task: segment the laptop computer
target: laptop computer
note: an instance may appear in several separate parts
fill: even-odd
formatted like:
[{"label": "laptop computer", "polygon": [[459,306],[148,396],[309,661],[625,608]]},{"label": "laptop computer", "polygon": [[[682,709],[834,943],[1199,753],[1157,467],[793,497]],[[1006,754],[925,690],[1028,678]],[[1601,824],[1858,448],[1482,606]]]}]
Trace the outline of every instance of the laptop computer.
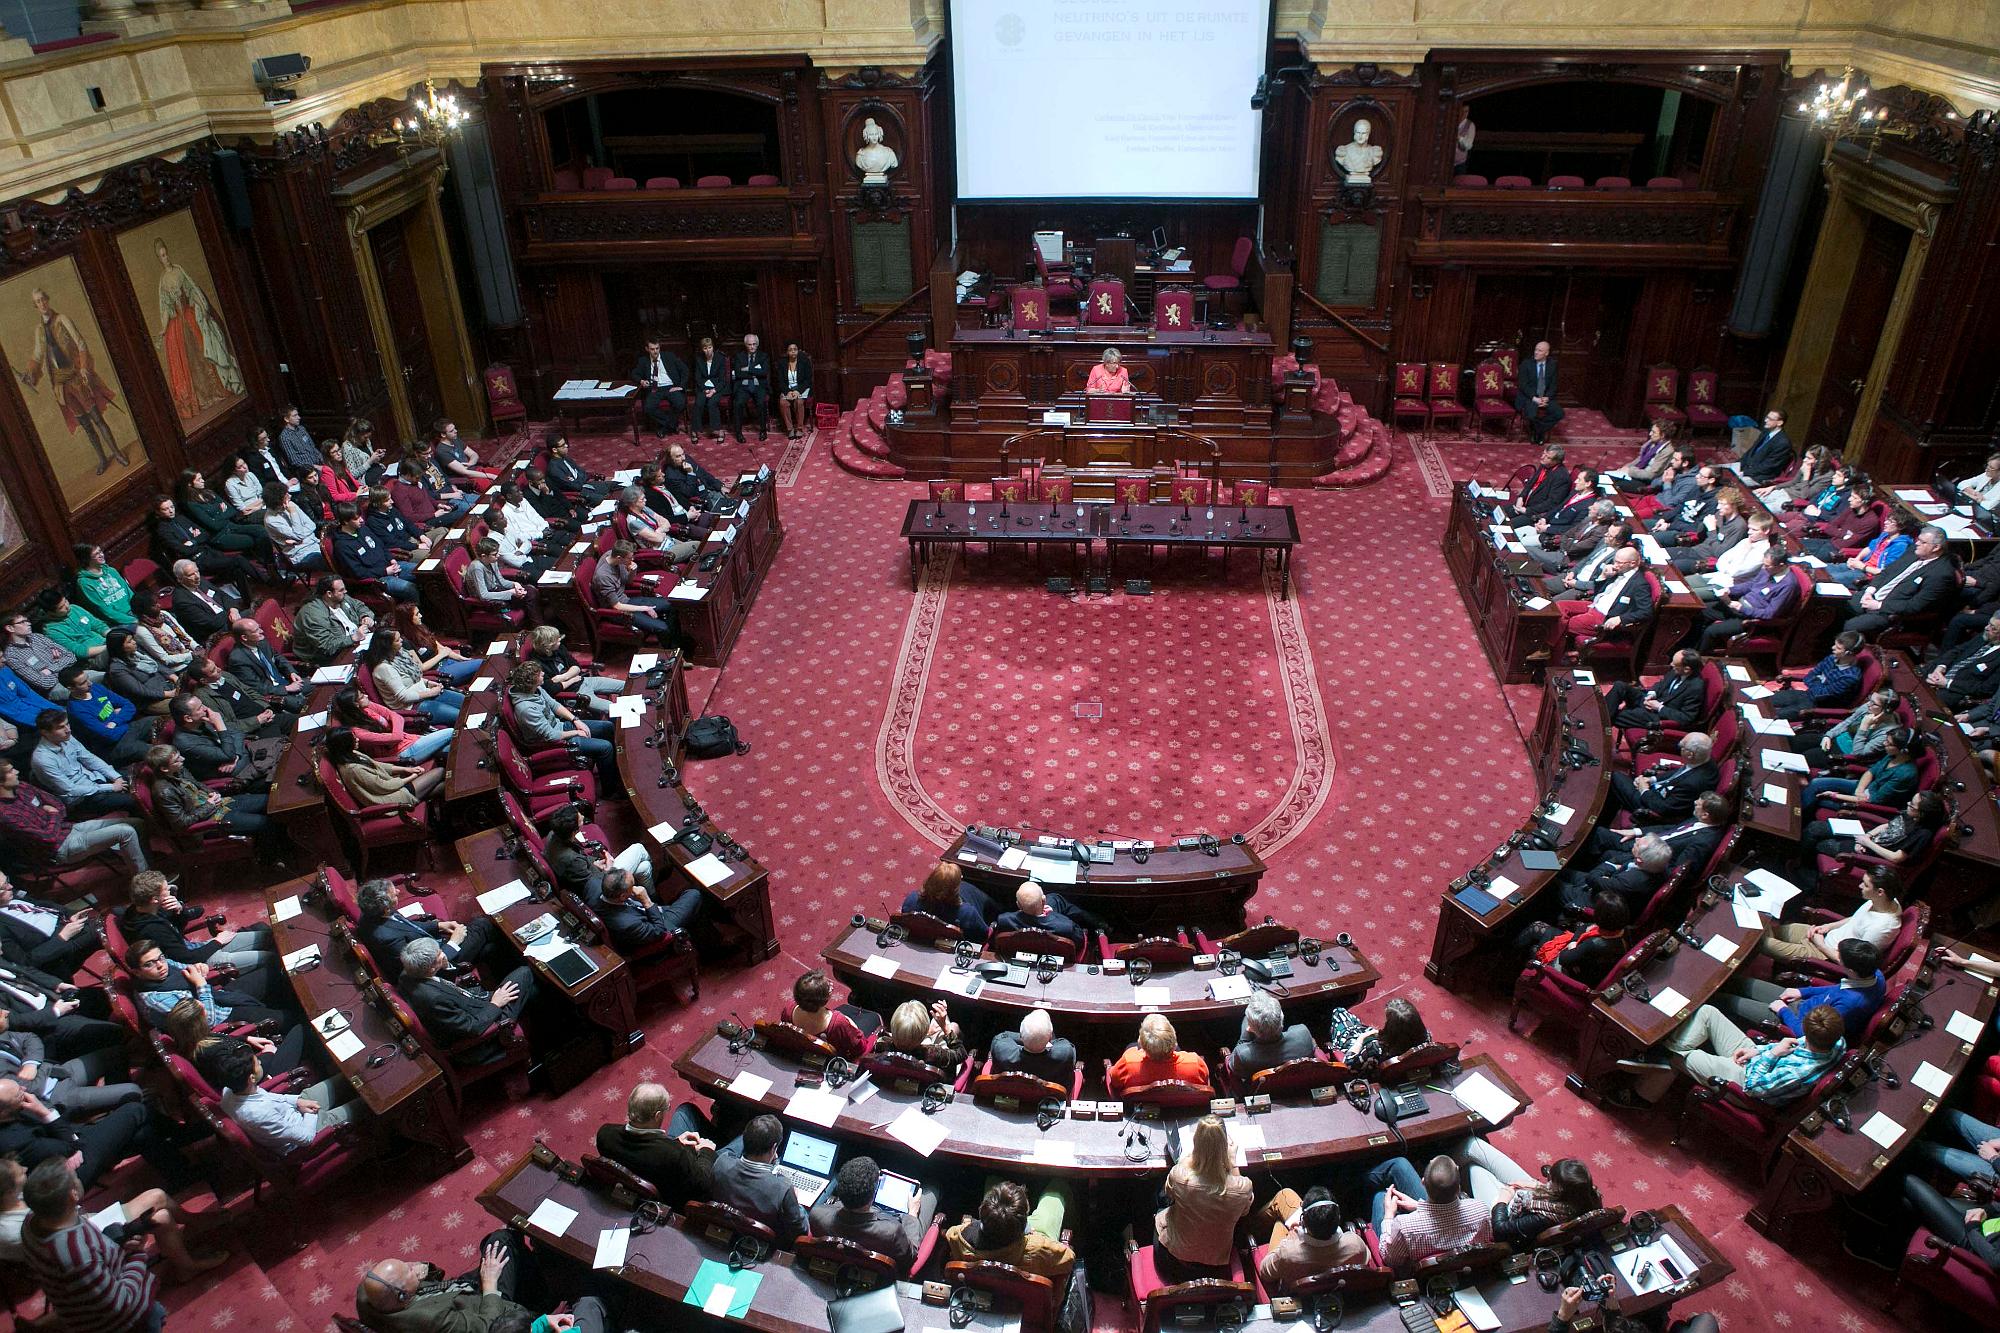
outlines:
[{"label": "laptop computer", "polygon": [[788,1135],[775,1170],[790,1182],[802,1206],[810,1208],[824,1191],[831,1178],[838,1145],[833,1141],[795,1130]]}]

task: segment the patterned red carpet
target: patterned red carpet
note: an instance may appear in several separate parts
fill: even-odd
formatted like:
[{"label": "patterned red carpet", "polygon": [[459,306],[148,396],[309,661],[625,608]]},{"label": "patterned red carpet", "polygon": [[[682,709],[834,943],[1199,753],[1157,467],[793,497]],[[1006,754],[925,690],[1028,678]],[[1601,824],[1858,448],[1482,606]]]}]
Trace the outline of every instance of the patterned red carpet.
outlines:
[{"label": "patterned red carpet", "polygon": [[[1294,603],[1277,605],[1240,559],[1226,586],[1161,567],[1155,597],[1060,600],[1024,568],[939,576],[914,595],[896,526],[915,485],[862,482],[839,471],[823,448],[804,452],[795,482],[779,490],[788,539],[726,671],[695,673],[696,700],[732,717],[755,747],[748,756],[690,765],[689,787],[771,869],[784,955],[755,970],[710,965],[699,1007],[654,1009],[645,1047],[560,1099],[508,1105],[485,1092],[466,1107],[476,1162],[434,1182],[389,1165],[330,1191],[296,1221],[305,1246],[290,1250],[283,1226],[261,1223],[236,1231],[242,1263],[174,1294],[176,1328],[319,1330],[350,1303],[363,1264],[386,1254],[421,1255],[462,1270],[489,1224],[473,1197],[537,1132],[573,1156],[640,1077],[668,1077],[672,1058],[721,1016],[767,1013],[848,913],[879,909],[917,882],[949,827],[971,819],[1022,820],[1082,832],[1257,831],[1273,863],[1254,908],[1321,933],[1351,930],[1384,974],[1362,1012],[1376,1018],[1391,994],[1414,998],[1437,1033],[1500,1054],[1537,1102],[1498,1139],[1523,1163],[1580,1154],[1624,1205],[1681,1204],[1736,1262],[1736,1277],[1688,1306],[1716,1310],[1729,1330],[1897,1328],[1877,1307],[1888,1277],[1824,1244],[1812,1255],[1787,1254],[1746,1227],[1752,1166],[1723,1144],[1671,1147],[1669,1118],[1600,1114],[1563,1090],[1563,1044],[1509,1036],[1504,996],[1443,994],[1421,976],[1441,882],[1512,828],[1533,795],[1512,704],[1494,684],[1436,548],[1445,510],[1418,468],[1396,468],[1382,484],[1350,492],[1290,491],[1306,541],[1295,563]],[[1531,454],[1519,443],[1443,442],[1436,455],[1451,477],[1504,474]],[[758,449],[702,447],[713,470],[784,456],[776,440]],[[630,441],[589,440],[591,467],[628,461]],[[1116,1299],[1098,1300],[1100,1325],[1127,1327]],[[440,881],[447,903],[463,896],[460,884]],[[1904,1318],[1935,1316],[1910,1300]]]}]

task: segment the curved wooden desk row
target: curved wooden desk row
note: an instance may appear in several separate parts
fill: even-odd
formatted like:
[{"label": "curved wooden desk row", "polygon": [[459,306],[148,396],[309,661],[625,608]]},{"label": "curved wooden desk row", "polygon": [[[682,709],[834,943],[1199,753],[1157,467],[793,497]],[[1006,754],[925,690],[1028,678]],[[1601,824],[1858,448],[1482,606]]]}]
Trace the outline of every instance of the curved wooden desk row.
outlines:
[{"label": "curved wooden desk row", "polygon": [[[1171,1112],[1158,1121],[1061,1119],[1047,1133],[1038,1129],[1033,1107],[1017,1113],[978,1103],[961,1093],[931,1116],[920,1112],[921,1097],[884,1086],[857,1104],[846,1100],[846,1089],[826,1094],[842,1102],[829,1131],[899,1157],[916,1151],[893,1125],[906,1114],[945,1136],[928,1156],[951,1160],[976,1170],[1076,1176],[1097,1180],[1145,1177],[1166,1169],[1167,1128],[1196,1119],[1194,1112]],[[1340,1098],[1324,1105],[1280,1101],[1254,1117],[1240,1109],[1227,1121],[1248,1171],[1314,1165],[1349,1158],[1377,1158],[1495,1128],[1452,1095],[1441,1076],[1424,1081],[1428,1110],[1390,1127]],[[755,1112],[788,1113],[802,1065],[750,1046],[732,1054],[726,1038],[712,1034],[697,1041],[674,1065],[688,1083]],[[1478,1075],[1521,1107],[1531,1100],[1488,1055],[1468,1060],[1449,1086],[1453,1088]],[[817,1124],[792,1113],[794,1123]]]},{"label": "curved wooden desk row", "polygon": [[[1232,1042],[1247,999],[1212,999],[1209,986],[1222,975],[1214,969],[1160,968],[1146,979],[1144,997],[1129,975],[1107,975],[1097,965],[1063,967],[1046,986],[1033,979],[1021,987],[982,982],[976,974],[954,971],[952,950],[906,940],[881,948],[876,931],[850,925],[840,928],[821,953],[835,974],[859,992],[903,999],[947,999],[964,1023],[967,1007],[986,1018],[988,1028],[1013,1027],[1032,1008],[1044,1007],[1059,1017],[1059,1031],[1083,1048],[1090,1038],[1115,1039],[1120,1049],[1129,1042],[1143,1013],[1158,1010],[1176,1023],[1204,1027],[1229,1024]],[[1302,1012],[1355,1003],[1379,980],[1379,972],[1358,949],[1328,943],[1311,965],[1302,956],[1288,960],[1294,972],[1274,990],[1292,1021]]]},{"label": "curved wooden desk row", "polygon": [[[1475,870],[1487,877],[1483,888],[1462,876],[1444,888],[1426,976],[1440,984],[1454,989],[1468,979],[1472,959],[1490,940],[1508,940],[1528,917],[1521,914],[1574,857],[1598,820],[1609,790],[1613,747],[1606,702],[1587,671],[1567,677],[1553,671],[1545,683],[1530,750],[1544,798],[1524,820],[1521,834],[1549,838],[1557,866],[1533,871],[1522,863],[1523,845],[1511,838]],[[1491,907],[1468,902],[1460,894],[1470,887],[1498,900]],[[1573,753],[1581,763],[1566,763],[1565,753]]]},{"label": "curved wooden desk row", "polygon": [[[1237,844],[1225,836],[1216,841],[1215,854],[1165,841],[1151,848],[1142,864],[1128,844],[1115,847],[1111,862],[1075,866],[1075,883],[1041,880],[1050,888],[1143,934],[1170,934],[1181,925],[1215,934],[1242,930],[1246,902],[1252,897],[1266,867],[1249,843]],[[958,864],[964,877],[995,894],[1007,907],[1042,858],[1030,858],[1026,866],[1001,865],[1001,855],[969,847],[963,834],[941,853],[941,860]],[[1022,833],[1018,851],[1038,846],[1033,833]]]}]

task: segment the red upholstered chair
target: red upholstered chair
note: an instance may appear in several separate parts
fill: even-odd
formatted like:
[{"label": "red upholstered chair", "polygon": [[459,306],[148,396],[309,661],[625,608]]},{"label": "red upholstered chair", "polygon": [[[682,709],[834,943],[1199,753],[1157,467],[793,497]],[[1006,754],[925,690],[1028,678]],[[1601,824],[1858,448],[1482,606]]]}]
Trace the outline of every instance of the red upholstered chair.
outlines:
[{"label": "red upholstered chair", "polygon": [[[449,1046],[439,1042],[430,1035],[403,995],[393,987],[384,986],[380,989],[398,1020],[444,1073],[455,1110],[462,1106],[467,1088],[494,1078],[502,1079],[508,1100],[523,1101],[529,1096],[528,1079],[531,1052],[527,1039],[519,1024],[494,1024],[477,1034]],[[490,1046],[498,1050],[498,1057],[475,1062],[466,1058]]]},{"label": "red upholstered chair", "polygon": [[[619,949],[619,953],[633,974],[635,985],[642,995],[663,987],[670,989],[681,1004],[698,1003],[700,993],[699,962],[691,938],[685,930],[676,931],[637,950]],[[593,908],[579,897],[564,892],[561,897],[581,922],[588,937],[609,943],[609,933]]]},{"label": "red upholstered chair", "polygon": [[955,1286],[962,1286],[989,1294],[1003,1308],[1019,1310],[1021,1327],[1028,1333],[1054,1333],[1062,1297],[1056,1282],[1047,1277],[1002,1262],[978,1260],[952,1260],[945,1265],[946,1281]]},{"label": "red upholstered chair", "polygon": [[1071,266],[1063,262],[1051,262],[1043,254],[1038,245],[1030,245],[1038,277],[1050,300],[1074,301],[1080,298],[1084,291],[1084,284],[1075,277]]},{"label": "red upholstered chair", "polygon": [[357,1124],[338,1125],[318,1132],[311,1143],[279,1156],[255,1145],[220,1105],[197,1100],[194,1108],[232,1158],[247,1166],[254,1175],[253,1202],[261,1204],[267,1187],[279,1198],[308,1198],[367,1158],[360,1150],[364,1137]]},{"label": "red upholstered chair", "polygon": [[1036,479],[1035,494],[1039,502],[1063,505],[1073,503],[1073,479],[1067,476],[1055,478],[1042,475]]},{"label": "red upholstered chair", "polygon": [[1697,368],[1689,373],[1685,413],[1687,425],[1690,432],[1712,429],[1720,431],[1726,428],[1729,416],[1717,406],[1719,394],[1719,375],[1715,370]]},{"label": "red upholstered chair", "polygon": [[1482,1244],[1468,1244],[1433,1255],[1417,1264],[1412,1273],[1421,1291],[1434,1278],[1455,1278],[1461,1275],[1496,1268],[1511,1255],[1511,1248],[1503,1243],[1490,1242]]},{"label": "red upholstered chair", "polygon": [[780,181],[778,175],[767,173],[760,173],[749,176],[746,180],[746,186],[755,187],[767,187],[780,185]]},{"label": "red upholstered chair", "polygon": [[967,485],[964,481],[953,479],[934,479],[927,483],[928,497],[932,502],[953,503],[962,503],[966,498]]},{"label": "red upholstered chair", "polygon": [[1097,278],[1090,283],[1084,303],[1083,323],[1087,325],[1126,325],[1126,292],[1123,282],[1114,278]]},{"label": "red upholstered chair", "polygon": [[695,182],[696,188],[718,188],[731,187],[734,181],[728,175],[714,174],[698,176]]},{"label": "red upholstered chair", "polygon": [[599,602],[592,583],[599,557],[591,553],[578,561],[572,585],[586,613],[586,625],[593,655],[603,658],[606,644],[640,646],[647,642],[647,636],[634,628],[624,614],[604,608]]},{"label": "red upholstered chair", "polygon": [[490,415],[496,428],[504,422],[519,422],[522,433],[525,433],[528,413],[525,404],[521,402],[514,373],[506,363],[495,362],[489,364],[483,371]]},{"label": "red upholstered chair", "polygon": [[1912,1236],[1896,1276],[1888,1304],[1891,1311],[1906,1286],[1912,1286],[1967,1316],[1966,1327],[2000,1327],[2000,1275],[1968,1250],[1950,1244],[1921,1226]]},{"label": "red upholstered chair", "polygon": [[598,795],[595,774],[588,769],[553,769],[537,772],[530,765],[511,732],[502,726],[493,730],[493,760],[506,787],[525,809],[529,818],[537,824],[563,805],[576,804],[585,808],[586,814],[595,804]]},{"label": "red upholstered chair", "polygon": [[1200,950],[1199,946],[1183,930],[1174,936],[1150,936],[1126,943],[1113,944],[1107,936],[1100,934],[1097,939],[1100,957],[1129,961],[1142,959],[1156,967],[1187,968]]},{"label": "red upholstered chair", "polygon": [[[1600,673],[1608,672],[1627,680],[1636,674],[1636,665],[1658,619],[1657,615],[1636,626],[1622,626],[1609,631],[1601,631],[1593,638],[1577,644],[1576,663]],[[1649,586],[1655,607],[1662,605],[1666,594],[1659,576],[1649,569],[1642,573]]]},{"label": "red upholstered chair", "polygon": [[1473,409],[1478,431],[1482,436],[1488,433],[1489,423],[1498,421],[1500,435],[1510,434],[1512,423],[1517,414],[1500,362],[1492,357],[1478,363],[1475,372]]},{"label": "red upholstered chair", "polygon": [[1274,1096],[1308,1092],[1319,1088],[1340,1086],[1352,1075],[1349,1067],[1343,1062],[1317,1055],[1290,1060],[1252,1074],[1245,1090],[1251,1094],[1266,1094]]},{"label": "red upholstered chair", "polygon": [[1549,178],[1547,186],[1550,190],[1584,188],[1585,183],[1582,177],[1575,175],[1556,175]]},{"label": "red upholstered chair", "polygon": [[[572,771],[578,767],[581,757],[575,748],[565,743],[548,744],[522,736],[515,722],[511,696],[504,687],[495,691],[500,719],[500,730],[506,732],[519,748],[519,753],[535,774]],[[507,796],[503,791],[503,806]]]},{"label": "red upholstered chair", "polygon": [[1648,420],[1666,423],[1677,423],[1684,420],[1686,414],[1676,406],[1679,387],[1679,371],[1675,366],[1657,365],[1650,368],[1647,373],[1644,410]]},{"label": "red upholstered chair", "polygon": [[1490,184],[1489,179],[1484,175],[1468,173],[1462,173],[1453,176],[1450,183],[1453,187],[1466,188],[1487,188]]},{"label": "red upholstered chair", "polygon": [[1243,930],[1219,939],[1212,939],[1197,928],[1195,935],[1202,952],[1213,954],[1227,948],[1249,958],[1269,957],[1285,947],[1296,945],[1301,935],[1296,928],[1279,923],[1267,916],[1264,921],[1250,926]]},{"label": "red upholstered chair", "polygon": [[1528,189],[1533,187],[1533,181],[1528,177],[1520,175],[1501,175],[1494,182],[1495,188],[1504,189]]},{"label": "red upholstered chair", "polygon": [[682,188],[682,183],[678,178],[671,176],[655,176],[645,179],[644,188],[648,190],[677,190]]},{"label": "red upholstered chair", "polygon": [[753,1025],[755,1037],[764,1043],[764,1050],[793,1059],[805,1058],[832,1059],[837,1053],[833,1046],[821,1038],[808,1033],[792,1023],[769,1020],[758,1020]]},{"label": "red upholstered chair", "polygon": [[454,598],[454,606],[462,633],[509,633],[521,629],[525,622],[525,611],[483,601],[468,591],[465,581],[471,558],[464,545],[454,543],[440,556],[441,570]]},{"label": "red upholstered chair", "polygon": [[1625,189],[1631,187],[1631,181],[1628,177],[1620,176],[1603,176],[1596,179],[1593,188],[1602,189]]},{"label": "red upholstered chair", "polygon": [[1154,326],[1156,330],[1168,332],[1186,332],[1194,329],[1195,305],[1193,294],[1184,288],[1160,289],[1155,298]]},{"label": "red upholstered chair", "polygon": [[316,878],[316,887],[325,893],[330,904],[351,924],[359,925],[360,915],[356,893],[356,883],[336,867],[329,865],[322,865]]},{"label": "red upholstered chair", "polygon": [[1206,505],[1210,503],[1213,492],[1210,478],[1180,475],[1173,478],[1169,486],[1168,503],[1178,503],[1184,506]]},{"label": "red upholstered chair", "polygon": [[1118,393],[1096,393],[1085,395],[1085,421],[1093,423],[1128,423],[1134,420],[1135,401],[1131,395]]},{"label": "red upholstered chair", "polygon": [[1768,663],[1772,669],[1789,657],[1791,646],[1802,624],[1813,595],[1812,570],[1802,565],[1792,565],[1787,569],[1798,590],[1790,610],[1784,615],[1772,619],[1746,621],[1743,630],[1726,642],[1724,651],[1731,655],[1747,658],[1759,664]]},{"label": "red upholstered chair", "polygon": [[1231,484],[1228,502],[1239,507],[1261,507],[1270,504],[1272,487],[1269,481],[1260,479],[1240,479]]},{"label": "red upholstered chair", "polygon": [[1194,1311],[1236,1301],[1246,1307],[1254,1303],[1254,1292],[1244,1270],[1240,1252],[1231,1248],[1229,1279],[1203,1279],[1170,1285],[1159,1274],[1153,1245],[1131,1247],[1128,1251],[1128,1273],[1133,1301],[1139,1306],[1143,1333],[1158,1333],[1171,1319],[1177,1326],[1182,1315],[1204,1327],[1207,1321]]},{"label": "red upholstered chair", "polygon": [[1863,1058],[1863,1051],[1848,1050],[1799,1098],[1777,1107],[1750,1097],[1738,1084],[1695,1085],[1684,1101],[1672,1142],[1679,1145],[1692,1120],[1700,1126],[1705,1144],[1727,1142],[1748,1147],[1755,1155],[1759,1165],[1759,1180],[1767,1178],[1772,1160],[1789,1134]]},{"label": "red upholstered chair", "polygon": [[[1709,732],[1720,717],[1725,705],[1732,701],[1732,693],[1719,665],[1712,658],[1705,658],[1700,674],[1705,690],[1704,712],[1690,726],[1664,721],[1650,727],[1620,728],[1619,743],[1634,758],[1642,751],[1673,751],[1688,732],[1697,730]],[[1716,751],[1726,752],[1729,742],[1717,740]],[[1732,724],[1729,740],[1735,736]]]},{"label": "red upholstered chair", "polygon": [[1124,505],[1150,503],[1153,479],[1145,475],[1123,475],[1113,479],[1113,496],[1115,502]]},{"label": "red upholstered chair", "polygon": [[434,840],[428,820],[429,802],[420,802],[413,806],[362,805],[348,790],[330,761],[322,754],[317,757],[317,776],[333,812],[336,828],[343,832],[359,878],[366,879],[372,853],[389,846],[417,845],[423,853],[425,864],[434,867]]},{"label": "red upholstered chair", "polygon": [[1400,427],[1407,419],[1416,421],[1420,430],[1428,429],[1430,418],[1430,407],[1426,392],[1428,384],[1427,368],[1424,363],[1397,363],[1392,405],[1392,421]]},{"label": "red upholstered chair", "polygon": [[1011,505],[1029,503],[1032,493],[1029,481],[1020,476],[994,478],[991,483],[991,497],[993,502]]},{"label": "red upholstered chair", "polygon": [[603,189],[609,191],[635,191],[638,187],[638,182],[635,178],[624,176],[614,176],[603,183]]},{"label": "red upholstered chair", "polygon": [[989,938],[987,948],[996,958],[1011,958],[1020,953],[1028,953],[1061,957],[1065,963],[1073,963],[1085,956],[1087,946],[1080,945],[1068,937],[1040,929],[1001,930],[995,929]]},{"label": "red upholstered chair", "polygon": [[1650,189],[1667,190],[1681,190],[1686,188],[1686,183],[1681,178],[1668,176],[1660,176],[1648,179],[1645,186]]},{"label": "red upholstered chair", "polygon": [[1217,1095],[1211,1084],[1180,1080],[1159,1080],[1128,1088],[1122,1098],[1128,1105],[1156,1107],[1167,1113],[1189,1113],[1206,1110],[1208,1104]]},{"label": "red upholstered chair", "polygon": [[1459,363],[1431,363],[1428,369],[1427,407],[1432,423],[1450,422],[1455,430],[1462,431],[1463,422],[1468,410],[1458,399],[1458,386],[1461,367]]},{"label": "red upholstered chair", "polygon": [[594,166],[585,168],[582,174],[582,187],[586,190],[602,190],[615,173],[611,168]]},{"label": "red upholstered chair", "polygon": [[[1546,1019],[1552,1019],[1572,1028],[1580,1028],[1595,998],[1595,989],[1531,958],[1516,979],[1507,1025],[1510,1032],[1518,1031],[1517,1019],[1524,1008]],[[1650,937],[1633,944],[1607,975],[1607,982],[1622,975],[1656,944],[1657,937]]]},{"label": "red upholstered chair", "polygon": [[1010,292],[1011,323],[1018,331],[1045,331],[1052,327],[1051,300],[1054,294],[1047,286],[1032,284],[1013,287]]},{"label": "red upholstered chair", "polygon": [[893,913],[889,918],[890,924],[902,928],[911,940],[927,945],[949,946],[967,937],[956,924],[920,910]]},{"label": "red upholstered chair", "polygon": [[947,1082],[954,1092],[964,1091],[969,1085],[974,1059],[969,1053],[955,1074],[942,1076],[936,1069],[923,1060],[894,1049],[885,1042],[879,1042],[860,1061],[861,1069],[870,1074],[881,1084],[917,1090],[936,1082]]},{"label": "red upholstered chair", "polygon": [[[174,852],[179,853],[201,883],[212,886],[214,872],[218,867],[253,859],[257,854],[255,843],[247,836],[230,832],[219,819],[211,818],[177,831],[155,814],[151,783],[157,775],[142,761],[133,776],[130,792],[138,804],[150,836],[164,841]],[[110,914],[104,916],[107,932],[112,929]],[[114,949],[114,957],[123,955]]]},{"label": "red upholstered chair", "polygon": [[[1885,977],[1894,977],[1913,953],[1918,943],[1928,936],[1931,909],[1928,903],[1911,903],[1902,911],[1897,932],[1883,950],[1879,968]],[[1786,969],[1803,974],[1808,979],[1798,984],[1807,985],[1838,982],[1844,974],[1840,966],[1829,960],[1804,960],[1785,964]],[[1847,913],[1820,908],[1807,908],[1803,916],[1807,924],[1821,924],[1837,922],[1845,917]]]},{"label": "red upholstered chair", "polygon": [[1229,272],[1208,275],[1203,278],[1203,286],[1211,291],[1233,290],[1241,287],[1255,244],[1250,236],[1238,237],[1232,249]]},{"label": "red upholstered chair", "polygon": [[[891,1257],[844,1238],[816,1236],[803,1232],[793,1240],[795,1267],[842,1290],[853,1291],[875,1290],[890,1285],[902,1275]],[[941,1225],[935,1217],[913,1261],[910,1272],[920,1271],[941,1232]]]},{"label": "red upholstered chair", "polygon": [[559,192],[571,192],[580,190],[582,186],[580,174],[576,170],[566,169],[556,169],[552,175],[552,189]]},{"label": "red upholstered chair", "polygon": [[1459,1059],[1461,1048],[1458,1043],[1432,1040],[1411,1048],[1399,1055],[1378,1064],[1375,1076],[1378,1083],[1387,1086],[1410,1080],[1422,1073]]},{"label": "red upholstered chair", "polygon": [[1511,395],[1517,383],[1518,376],[1519,354],[1517,350],[1509,348],[1495,350],[1492,358],[1500,363],[1504,380],[1508,393]]},{"label": "red upholstered chair", "polygon": [[1009,1099],[1024,1105],[1036,1105],[1047,1099],[1071,1100],[1082,1096],[1083,1070],[1081,1062],[1077,1062],[1070,1087],[1018,1071],[993,1072],[990,1057],[969,1084],[969,1091],[976,1102],[989,1103],[997,1099]]}]

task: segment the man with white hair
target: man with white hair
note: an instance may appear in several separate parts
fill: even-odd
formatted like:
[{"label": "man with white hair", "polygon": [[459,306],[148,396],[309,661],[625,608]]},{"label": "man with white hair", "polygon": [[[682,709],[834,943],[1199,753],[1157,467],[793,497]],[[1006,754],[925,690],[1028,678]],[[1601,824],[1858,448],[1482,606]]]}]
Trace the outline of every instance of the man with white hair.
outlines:
[{"label": "man with white hair", "polygon": [[1038,1006],[1023,1017],[1018,1032],[1000,1031],[992,1039],[989,1052],[994,1073],[1019,1072],[1069,1088],[1072,1084],[1077,1058],[1073,1044],[1067,1039],[1054,1038],[1052,1018],[1046,1008]]},{"label": "man with white hair", "polygon": [[1229,1058],[1229,1068],[1241,1088],[1248,1088],[1254,1074],[1292,1060],[1311,1057],[1318,1053],[1316,1044],[1308,1029],[1302,1024],[1286,1025],[1282,1007],[1275,997],[1261,990],[1253,993],[1246,1005],[1241,1035]]},{"label": "man with white hair", "polygon": [[170,599],[172,613],[189,632],[204,642],[227,630],[231,619],[246,613],[243,599],[232,596],[203,575],[195,561],[183,558],[174,562],[171,571],[174,585]]},{"label": "man with white hair", "polygon": [[1720,769],[1713,760],[1713,739],[1704,732],[1689,732],[1681,741],[1677,749],[1683,764],[1668,769],[1656,768],[1638,778],[1622,773],[1613,773],[1606,808],[1607,812],[1631,811],[1635,824],[1658,823],[1687,819],[1698,796],[1716,788]]},{"label": "man with white hair", "polygon": [[994,924],[995,931],[1012,931],[1034,929],[1049,931],[1072,941],[1081,949],[1086,946],[1089,934],[1108,931],[1104,922],[1059,894],[1051,893],[1037,881],[1030,879],[1018,889],[1015,896],[1016,910],[1001,914]]},{"label": "man with white hair", "polygon": [[[517,1021],[536,992],[532,970],[525,964],[515,967],[491,993],[475,985],[461,985],[439,976],[446,958],[439,941],[426,937],[409,942],[401,952],[402,973],[396,985],[438,1045],[451,1047],[475,1037],[497,1024],[506,1025]],[[487,1042],[456,1057],[461,1064],[481,1064],[497,1059],[501,1053],[497,1042]]]}]

